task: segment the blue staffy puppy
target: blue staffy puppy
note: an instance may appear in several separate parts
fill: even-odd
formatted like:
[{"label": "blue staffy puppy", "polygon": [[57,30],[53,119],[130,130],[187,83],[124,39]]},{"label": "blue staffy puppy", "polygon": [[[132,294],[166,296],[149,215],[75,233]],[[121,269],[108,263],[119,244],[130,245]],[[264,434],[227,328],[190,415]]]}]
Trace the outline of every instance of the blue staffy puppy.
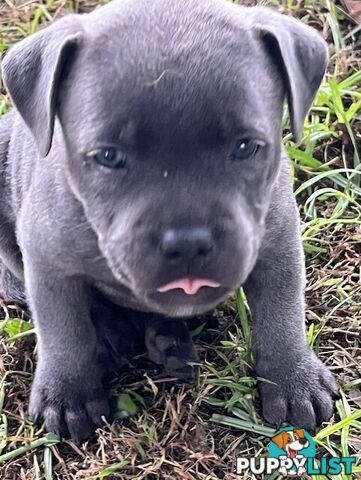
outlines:
[{"label": "blue staffy puppy", "polygon": [[[4,290],[10,279],[20,292],[24,281],[27,300],[35,320],[39,341],[39,358],[30,400],[30,415],[45,422],[49,431],[68,433],[81,442],[109,411],[98,355],[100,342],[90,315],[94,291],[120,306],[174,319],[203,313],[215,307],[240,285],[244,285],[252,313],[256,374],[268,381],[259,384],[264,418],[273,425],[286,421],[309,430],[332,416],[332,396],[338,391],[333,377],[308,347],[305,334],[304,293],[305,276],[298,213],[292,191],[287,159],[281,146],[283,100],[288,100],[293,135],[300,140],[303,122],[322,79],[327,63],[327,47],[317,32],[299,22],[264,8],[243,8],[222,0],[117,0],[87,15],[69,15],[13,47],[2,62],[3,78],[15,108],[0,120],[0,214],[1,222],[0,253],[3,265]],[[154,331],[148,342],[157,350]]]}]

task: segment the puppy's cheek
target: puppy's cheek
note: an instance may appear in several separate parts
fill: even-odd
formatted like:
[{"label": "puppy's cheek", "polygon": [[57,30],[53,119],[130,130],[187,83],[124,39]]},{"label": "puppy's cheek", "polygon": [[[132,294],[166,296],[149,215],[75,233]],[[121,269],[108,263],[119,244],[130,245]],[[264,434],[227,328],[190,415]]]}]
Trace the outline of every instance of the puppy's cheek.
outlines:
[{"label": "puppy's cheek", "polygon": [[249,255],[247,261],[247,265],[244,274],[246,279],[253,269],[257,261],[261,242],[261,235],[256,233],[257,232],[253,232],[249,244]]},{"label": "puppy's cheek", "polygon": [[108,254],[104,254],[107,264],[116,280],[121,283],[127,286],[132,288],[132,290],[136,290],[135,283],[132,273],[132,270],[127,261],[127,257],[126,251],[123,255],[119,255],[115,257],[115,255]]},{"label": "puppy's cheek", "polygon": [[[253,269],[257,260],[260,244],[260,236],[255,228],[249,227],[246,232],[246,234],[242,233],[239,238],[238,243],[238,255],[236,255],[236,259],[238,256],[238,277],[238,284],[243,284]],[[232,261],[231,265],[234,264],[235,258],[234,252],[232,256]]]}]

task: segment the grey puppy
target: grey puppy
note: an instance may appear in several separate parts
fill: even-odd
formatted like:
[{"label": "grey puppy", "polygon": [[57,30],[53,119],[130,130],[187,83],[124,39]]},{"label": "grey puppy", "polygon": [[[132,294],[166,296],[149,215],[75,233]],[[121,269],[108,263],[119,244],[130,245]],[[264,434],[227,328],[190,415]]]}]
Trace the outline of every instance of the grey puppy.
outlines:
[{"label": "grey puppy", "polygon": [[39,341],[39,358],[30,400],[30,414],[44,420],[49,430],[61,433],[67,429],[78,442],[88,436],[109,408],[101,380],[102,372],[97,360],[99,342],[90,314],[94,290],[121,306],[174,318],[200,314],[215,307],[242,283],[245,287],[253,318],[255,372],[268,382],[259,382],[264,418],[275,425],[285,421],[310,430],[332,415],[332,396],[338,391],[333,377],[307,346],[304,321],[304,264],[297,209],[293,195],[288,164],[281,144],[283,103],[287,97],[293,134],[299,141],[304,120],[327,66],[327,47],[317,32],[297,21],[265,8],[243,8],[222,0],[117,0],[85,16],[69,15],[13,47],[2,63],[3,79],[16,108],[0,120],[0,210],[1,226],[0,249],[6,278],[21,287],[22,279],[36,324]]}]

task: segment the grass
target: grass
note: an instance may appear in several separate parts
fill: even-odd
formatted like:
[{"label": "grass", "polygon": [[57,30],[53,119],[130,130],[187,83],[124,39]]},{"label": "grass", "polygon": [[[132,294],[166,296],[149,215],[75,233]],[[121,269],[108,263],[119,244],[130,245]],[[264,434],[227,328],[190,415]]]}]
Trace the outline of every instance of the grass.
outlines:
[{"label": "grass", "polygon": [[[263,422],[260,416],[255,379],[249,376],[248,367],[251,363],[249,314],[243,292],[238,293],[203,322],[195,322],[193,331],[201,358],[200,376],[196,390],[164,380],[144,358],[136,359],[112,385],[113,404],[118,420],[97,431],[93,439],[79,448],[70,441],[60,442],[58,438],[31,424],[25,414],[34,365],[35,333],[27,316],[12,305],[3,305],[0,329],[0,479],[97,479],[101,478],[140,479],[234,479],[235,456],[264,456],[274,430]],[[293,144],[286,128],[285,144],[292,161],[296,195],[302,219],[302,233],[307,263],[307,309],[308,341],[317,354],[336,375],[341,387],[341,397],[336,404],[336,413],[331,422],[322,426],[314,437],[318,447],[318,455],[356,456],[358,460],[352,478],[361,478],[361,291],[360,276],[361,236],[361,181],[360,177],[361,107],[361,61],[355,45],[361,31],[337,2],[321,1],[271,0],[270,4],[323,31],[330,45],[331,60],[329,70],[305,126],[304,138],[299,147]],[[88,11],[100,2],[93,0],[4,0],[0,6],[0,51],[5,51],[14,42],[38,30],[66,11]],[[0,94],[0,115],[10,106],[7,97]],[[332,476],[336,480],[349,480],[349,475]],[[243,478],[255,479],[250,473]],[[327,479],[319,475],[316,480]]]}]

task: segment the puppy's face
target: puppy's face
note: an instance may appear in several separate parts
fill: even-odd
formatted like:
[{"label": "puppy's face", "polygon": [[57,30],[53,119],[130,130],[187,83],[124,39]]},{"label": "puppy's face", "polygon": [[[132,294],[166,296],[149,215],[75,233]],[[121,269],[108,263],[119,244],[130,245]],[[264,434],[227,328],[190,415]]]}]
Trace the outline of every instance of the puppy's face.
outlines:
[{"label": "puppy's face", "polygon": [[[99,245],[117,279],[131,288],[141,302],[157,311],[174,316],[199,313],[214,306],[245,280],[255,262],[269,199],[270,189],[280,157],[280,127],[283,96],[281,83],[264,48],[247,31],[241,45],[234,27],[220,16],[211,27],[201,18],[198,23],[185,15],[181,34],[160,20],[158,28],[164,32],[162,40],[152,31],[144,44],[136,38],[141,28],[141,14],[138,25],[120,35],[117,21],[108,25],[108,32],[84,42],[67,78],[60,101],[59,113],[67,148],[67,165],[72,185],[99,239]],[[257,75],[267,69],[267,75]]]},{"label": "puppy's face", "polygon": [[300,450],[307,448],[310,445],[302,429],[296,429],[292,431],[282,432],[276,436],[272,438],[272,441],[280,448],[286,451],[288,455],[292,458],[294,458]]},{"label": "puppy's face", "polygon": [[327,61],[326,46],[316,32],[300,23],[267,9],[245,9],[220,0],[153,0],[116,0],[87,16],[70,16],[13,47],[2,64],[5,83],[14,103],[33,135],[42,156],[46,156],[51,148],[55,115],[60,121],[52,157],[66,172],[69,185],[84,207],[86,215],[98,238],[100,248],[116,278],[132,290],[144,307],[173,316],[200,313],[213,307],[246,279],[256,260],[272,188],[279,167],[282,103],[287,92],[293,134],[299,140],[304,119],[324,73]]}]

